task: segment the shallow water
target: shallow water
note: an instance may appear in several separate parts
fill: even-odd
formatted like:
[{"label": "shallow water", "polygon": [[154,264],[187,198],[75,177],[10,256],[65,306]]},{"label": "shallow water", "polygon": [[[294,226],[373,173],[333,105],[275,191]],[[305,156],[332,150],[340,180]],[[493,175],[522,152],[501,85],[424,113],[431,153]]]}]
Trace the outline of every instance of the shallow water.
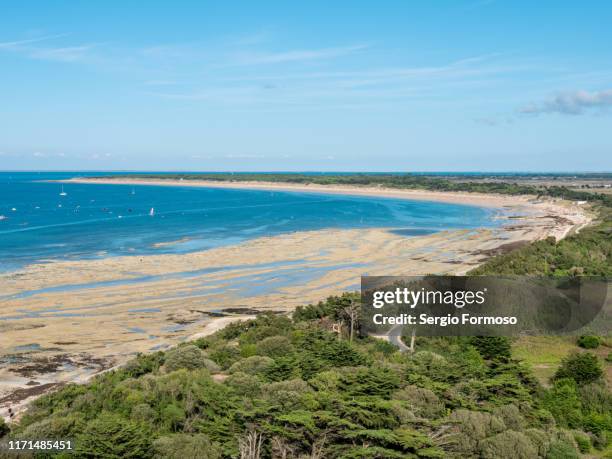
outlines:
[{"label": "shallow water", "polygon": [[[228,245],[254,238],[304,230],[386,227],[406,236],[422,235],[441,230],[495,226],[491,210],[470,206],[385,198],[255,190],[222,189],[190,187],[112,185],[64,183],[65,196],[60,196],[61,184],[45,181],[90,175],[114,175],[98,173],[16,173],[2,172],[0,176],[0,215],[7,217],[0,220],[0,270],[11,270],[29,263],[60,259],[98,258],[106,256],[181,253]],[[155,216],[149,216],[150,208],[155,208]]]}]

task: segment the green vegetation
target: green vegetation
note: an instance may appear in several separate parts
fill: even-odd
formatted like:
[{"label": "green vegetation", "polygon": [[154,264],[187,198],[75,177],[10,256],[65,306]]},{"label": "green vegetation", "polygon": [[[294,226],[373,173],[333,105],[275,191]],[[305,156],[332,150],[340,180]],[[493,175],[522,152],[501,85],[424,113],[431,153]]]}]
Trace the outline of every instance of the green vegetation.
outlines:
[{"label": "green vegetation", "polygon": [[574,353],[565,358],[562,362],[553,379],[561,379],[566,378],[573,379],[576,383],[585,384],[598,380],[604,374],[598,359],[594,354],[588,353]]},{"label": "green vegetation", "polygon": [[[471,177],[471,181],[457,181],[435,176],[408,174],[309,174],[287,173],[192,173],[188,174],[133,174],[116,177],[123,178],[162,179],[175,180],[207,180],[225,182],[258,181],[265,182],[301,184],[365,186],[379,186],[403,189],[422,189],[439,191],[496,193],[514,195],[520,195],[529,194],[539,196],[546,196],[571,200],[597,201],[612,205],[612,196],[601,193],[593,193],[571,189],[563,186],[544,186],[526,185],[512,182],[512,176],[502,182],[498,181],[492,182],[483,180],[487,176]],[[608,179],[609,174],[600,174]]]},{"label": "green vegetation", "polygon": [[582,348],[587,349],[595,349],[599,347],[602,341],[600,337],[595,335],[581,335],[577,340],[577,345]]},{"label": "green vegetation", "polygon": [[542,387],[523,364],[512,357],[507,338],[418,338],[416,353],[402,353],[384,341],[356,334],[351,343],[348,328],[342,337],[329,331],[329,324],[338,320],[348,323],[346,312],[359,298],[354,294],[347,294],[298,309],[295,319],[269,314],[259,315],[256,319],[231,325],[213,335],[177,347],[169,351],[140,356],[122,368],[96,377],[86,385],[71,385],[35,401],[18,425],[13,425],[10,438],[74,438],[77,445],[76,457],[179,457],[183,458],[262,457],[421,458],[452,457],[577,457],[579,449],[606,447],[612,426],[612,397],[594,368],[601,369],[587,352],[568,359],[549,390]]},{"label": "green vegetation", "polygon": [[473,270],[470,274],[483,275],[496,275],[500,274],[515,275],[570,276],[584,275],[589,276],[612,276],[612,206],[598,205],[597,210],[599,215],[597,223],[584,229],[557,242],[552,238],[538,241],[503,255],[495,257]]},{"label": "green vegetation", "polygon": [[[454,338],[417,338],[415,353],[401,353],[389,342],[359,335],[359,317],[354,314],[360,295],[348,293],[297,309],[291,318],[267,313],[249,321],[231,324],[213,335],[177,347],[169,351],[140,356],[123,367],[97,377],[85,385],[70,385],[35,401],[18,424],[0,427],[6,438],[74,438],[77,445],[76,457],[191,458],[436,458],[440,457],[525,458],[577,458],[582,454],[609,455],[612,444],[612,394],[604,377],[605,353],[598,355],[583,351],[567,354],[568,349],[580,349],[563,338],[526,337],[517,359],[516,347],[508,338],[478,337]],[[611,275],[611,204],[597,194],[575,198],[593,201],[600,215],[598,223],[560,242],[545,240],[492,259],[472,272],[478,274]],[[290,180],[286,176],[241,174],[236,180],[297,181],[414,187],[458,191],[534,192],[511,184],[492,190],[501,184],[443,184],[441,179],[407,176],[295,176]],[[544,386],[522,359],[535,364],[535,354],[558,367]],[[592,349],[593,337],[584,336],[577,343]],[[343,334],[331,333],[332,325],[342,323]],[[609,345],[604,336],[597,351],[603,351]],[[553,196],[561,190],[536,190]],[[540,345],[546,345],[546,352],[538,355]]]}]

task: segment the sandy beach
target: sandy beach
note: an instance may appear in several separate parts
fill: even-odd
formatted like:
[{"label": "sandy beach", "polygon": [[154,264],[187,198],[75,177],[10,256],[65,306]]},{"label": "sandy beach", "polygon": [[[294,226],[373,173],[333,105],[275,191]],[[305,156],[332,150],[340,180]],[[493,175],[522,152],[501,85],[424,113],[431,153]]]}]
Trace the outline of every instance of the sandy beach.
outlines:
[{"label": "sandy beach", "polygon": [[468,204],[501,209],[502,226],[496,228],[438,232],[427,236],[407,237],[387,229],[305,231],[251,240],[236,245],[183,254],[112,257],[92,260],[62,261],[34,264],[19,270],[0,274],[0,359],[0,414],[5,415],[8,406],[17,407],[43,392],[65,382],[86,380],[96,373],[123,363],[138,353],[164,349],[187,339],[212,333],[233,320],[252,316],[261,311],[289,312],[298,305],[318,301],[329,295],[358,289],[361,275],[463,274],[494,255],[547,236],[560,238],[588,224],[591,218],[588,209],[570,202],[506,196],[394,190],[379,188],[339,187],[270,184],[100,179],[79,179],[81,183],[102,183],[241,188],[377,196]]},{"label": "sandy beach", "polygon": [[496,208],[528,201],[535,197],[523,196],[512,196],[478,193],[438,192],[426,190],[410,190],[384,187],[305,184],[300,184],[254,181],[237,181],[189,180],[129,178],[90,177],[86,178],[72,178],[63,182],[135,185],[174,186],[263,190],[270,191],[284,191],[365,196],[386,197],[425,201],[434,201],[461,204],[465,204]]}]

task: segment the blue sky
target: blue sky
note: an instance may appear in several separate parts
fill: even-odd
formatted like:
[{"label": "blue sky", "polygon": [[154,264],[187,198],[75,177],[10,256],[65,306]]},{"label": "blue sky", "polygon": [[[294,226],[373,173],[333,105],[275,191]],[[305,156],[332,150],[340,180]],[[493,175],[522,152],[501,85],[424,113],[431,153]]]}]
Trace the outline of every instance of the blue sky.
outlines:
[{"label": "blue sky", "polygon": [[612,164],[612,3],[605,1],[580,2],[476,0],[442,1],[174,2],[76,2],[3,1],[0,22],[0,169],[265,170],[484,171],[611,171]]}]

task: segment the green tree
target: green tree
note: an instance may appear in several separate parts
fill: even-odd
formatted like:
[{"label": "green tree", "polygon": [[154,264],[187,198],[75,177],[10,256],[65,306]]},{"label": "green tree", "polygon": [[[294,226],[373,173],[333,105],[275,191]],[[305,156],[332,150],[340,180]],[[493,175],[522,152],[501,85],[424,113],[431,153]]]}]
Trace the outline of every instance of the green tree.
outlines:
[{"label": "green tree", "polygon": [[511,345],[510,341],[507,337],[487,336],[477,336],[471,338],[470,342],[480,353],[484,359],[491,360],[508,360],[511,356]]},{"label": "green tree", "polygon": [[134,422],[111,413],[102,413],[98,418],[91,421],[87,424],[82,434],[78,435],[75,442],[77,455],[90,458],[100,457],[109,458],[120,458],[145,459],[151,457],[151,442],[150,433],[142,424]]},{"label": "green tree", "polygon": [[597,357],[593,354],[586,352],[581,353],[573,353],[563,359],[559,368],[555,374],[553,379],[571,378],[579,384],[587,384],[597,380],[604,374],[600,363]]}]

